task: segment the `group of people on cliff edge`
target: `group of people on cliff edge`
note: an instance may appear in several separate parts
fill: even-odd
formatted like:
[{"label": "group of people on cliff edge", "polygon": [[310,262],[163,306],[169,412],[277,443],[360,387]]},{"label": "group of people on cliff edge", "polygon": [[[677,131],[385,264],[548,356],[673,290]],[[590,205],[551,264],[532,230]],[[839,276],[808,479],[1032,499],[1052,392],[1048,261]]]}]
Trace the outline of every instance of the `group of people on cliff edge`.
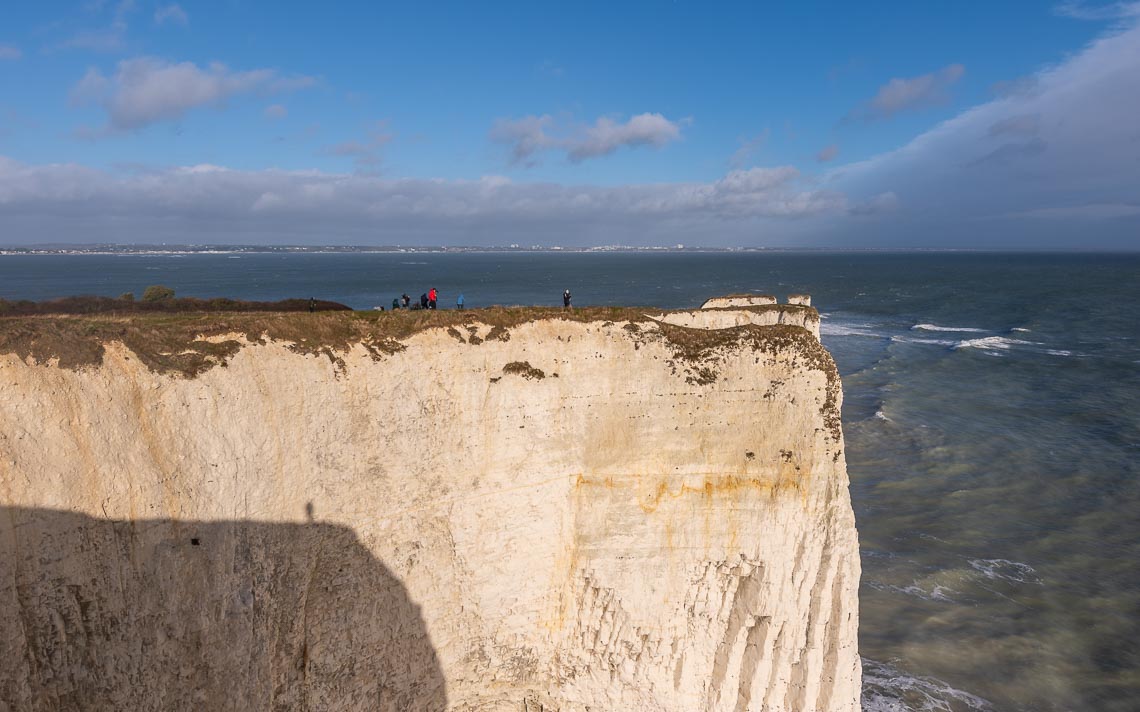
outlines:
[{"label": "group of people on cliff edge", "polygon": [[[410,296],[404,293],[399,297],[393,299],[392,304],[392,310],[405,309],[418,309],[433,310],[437,309],[438,297],[438,292],[437,288],[433,287],[426,292],[422,294],[417,305],[412,305]],[[464,297],[461,292],[457,298],[456,305],[459,310],[464,309]]]},{"label": "group of people on cliff edge", "polygon": [[[433,310],[437,309],[438,290],[434,287],[421,295],[418,305],[412,305],[410,296],[404,293],[392,300],[392,310],[407,309],[418,309]],[[572,309],[572,297],[570,289],[565,289],[562,296],[564,309]],[[465,310],[465,297],[461,292],[456,299],[456,310]]]}]

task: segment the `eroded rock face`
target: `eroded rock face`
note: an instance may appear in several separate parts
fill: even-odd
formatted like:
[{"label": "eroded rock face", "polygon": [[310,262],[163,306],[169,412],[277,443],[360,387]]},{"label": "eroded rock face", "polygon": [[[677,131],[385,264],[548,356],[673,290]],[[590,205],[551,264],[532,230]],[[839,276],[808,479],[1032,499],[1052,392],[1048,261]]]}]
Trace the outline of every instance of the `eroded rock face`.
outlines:
[{"label": "eroded rock face", "polygon": [[297,353],[281,342],[245,346],[220,366],[191,379],[149,372],[125,347],[109,344],[101,366],[74,371],[0,356],[0,709],[189,709],[724,710],[857,710],[860,676],[856,644],[858,555],[838,418],[840,390],[833,363],[809,331],[796,325],[740,325],[704,338],[678,326],[546,319],[523,324],[496,338],[474,313],[469,329],[430,329],[407,338],[404,350],[381,356],[360,346],[335,359]]},{"label": "eroded rock face", "polygon": [[702,309],[710,309],[731,308],[755,306],[775,305],[777,301],[776,297],[771,295],[745,294],[738,294],[719,297],[714,297],[707,300],[702,304]]},{"label": "eroded rock face", "polygon": [[721,330],[733,327],[749,325],[769,326],[778,324],[798,326],[807,330],[818,340],[820,333],[820,318],[817,311],[802,304],[778,305],[764,304],[730,308],[719,306],[708,306],[706,301],[706,306],[699,311],[683,311],[665,312],[653,317],[663,322],[692,328]]}]

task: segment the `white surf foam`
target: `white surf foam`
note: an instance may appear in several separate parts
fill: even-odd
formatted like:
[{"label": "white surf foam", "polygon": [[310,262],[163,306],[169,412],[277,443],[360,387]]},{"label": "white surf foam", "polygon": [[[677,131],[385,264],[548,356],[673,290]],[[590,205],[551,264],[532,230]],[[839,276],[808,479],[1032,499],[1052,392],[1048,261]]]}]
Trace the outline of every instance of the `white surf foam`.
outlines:
[{"label": "white surf foam", "polygon": [[950,594],[958,594],[959,592],[951,588],[935,584],[929,591],[918,585],[917,581],[908,586],[900,586],[872,581],[867,581],[866,585],[878,591],[898,593],[927,601],[932,601],[944,603],[958,603]]},{"label": "white surf foam", "polygon": [[1024,333],[1029,332],[1032,330],[1025,328],[1021,328],[1015,327],[1010,330],[1012,332],[1020,332]]},{"label": "white surf foam", "polygon": [[1024,563],[1011,561],[1006,559],[970,559],[967,563],[986,578],[993,580],[1001,580],[1018,583],[1025,583],[1043,585],[1043,581],[1032,566]]},{"label": "white surf foam", "polygon": [[882,409],[875,411],[874,416],[876,419],[880,419],[886,421],[891,422],[891,418],[886,415]]},{"label": "white surf foam", "polygon": [[907,343],[926,344],[944,346],[954,346],[958,344],[957,340],[922,338],[917,338],[895,336],[891,337],[892,342]]},{"label": "white surf foam", "polygon": [[986,329],[967,327],[948,327],[925,323],[920,323],[911,327],[911,330],[924,331],[947,332],[958,332],[981,333],[986,333]]},{"label": "white surf foam", "polygon": [[893,665],[863,658],[863,663],[862,712],[947,712],[964,709],[974,712],[987,712],[993,710],[991,703],[983,698],[955,688],[936,678],[908,674]]},{"label": "white surf foam", "polygon": [[953,348],[956,350],[966,348],[974,348],[986,350],[1008,350],[1017,345],[1034,345],[1034,342],[999,336],[989,336],[984,338],[970,339],[959,341]]},{"label": "white surf foam", "polygon": [[830,336],[859,336],[877,338],[883,338],[884,334],[874,331],[874,326],[869,324],[846,324],[829,322],[825,320],[820,324],[820,331],[821,335]]},{"label": "white surf foam", "polygon": [[1066,350],[1062,350],[1046,349],[1045,352],[1050,355],[1067,357],[1073,355],[1071,351]]}]

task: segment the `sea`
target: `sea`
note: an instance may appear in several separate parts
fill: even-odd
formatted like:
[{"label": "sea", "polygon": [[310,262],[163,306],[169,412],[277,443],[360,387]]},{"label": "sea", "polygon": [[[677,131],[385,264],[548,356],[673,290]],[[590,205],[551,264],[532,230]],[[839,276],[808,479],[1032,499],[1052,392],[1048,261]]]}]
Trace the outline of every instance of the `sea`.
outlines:
[{"label": "sea", "polygon": [[838,364],[845,385],[843,415],[852,495],[862,552],[860,648],[864,669],[863,706],[866,711],[1132,711],[1140,709],[1140,254],[925,252],[764,252],[435,253],[52,255],[0,255],[0,298],[38,300],[76,294],[117,295],[164,283],[183,296],[268,300],[317,297],[367,310],[438,287],[442,308],[462,293],[469,308],[495,304],[561,305],[562,290],[571,289],[575,305],[638,305],[667,308],[696,308],[709,296],[741,292],[810,294],[822,315],[822,338]]}]

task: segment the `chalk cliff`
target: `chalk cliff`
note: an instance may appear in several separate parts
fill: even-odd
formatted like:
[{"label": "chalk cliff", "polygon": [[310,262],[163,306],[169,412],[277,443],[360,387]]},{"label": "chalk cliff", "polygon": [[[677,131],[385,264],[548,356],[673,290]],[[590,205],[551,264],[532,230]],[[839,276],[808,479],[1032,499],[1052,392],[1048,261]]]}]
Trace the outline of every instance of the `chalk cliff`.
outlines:
[{"label": "chalk cliff", "polygon": [[275,317],[42,318],[0,321],[0,710],[669,710],[858,710],[860,676],[856,637],[859,563],[839,418],[841,392],[837,371],[816,336],[819,318],[809,306],[770,305],[668,313],[607,310],[562,313],[304,314]]}]

